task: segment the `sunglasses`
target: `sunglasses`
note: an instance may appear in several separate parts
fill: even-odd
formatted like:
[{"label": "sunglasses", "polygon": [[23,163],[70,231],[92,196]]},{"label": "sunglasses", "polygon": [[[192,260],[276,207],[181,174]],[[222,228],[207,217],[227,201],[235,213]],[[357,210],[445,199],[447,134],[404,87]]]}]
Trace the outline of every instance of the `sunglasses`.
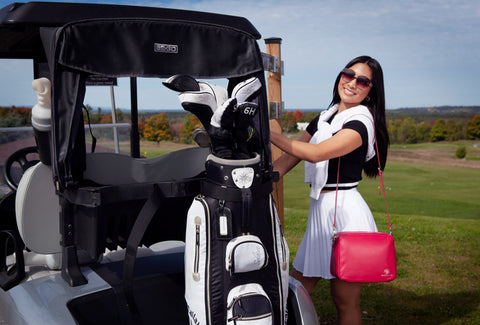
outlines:
[{"label": "sunglasses", "polygon": [[356,83],[359,88],[363,90],[373,86],[373,84],[370,79],[365,76],[355,76],[355,71],[351,69],[346,68],[342,70],[341,75],[342,80],[346,82],[350,82],[354,79],[356,79]]}]

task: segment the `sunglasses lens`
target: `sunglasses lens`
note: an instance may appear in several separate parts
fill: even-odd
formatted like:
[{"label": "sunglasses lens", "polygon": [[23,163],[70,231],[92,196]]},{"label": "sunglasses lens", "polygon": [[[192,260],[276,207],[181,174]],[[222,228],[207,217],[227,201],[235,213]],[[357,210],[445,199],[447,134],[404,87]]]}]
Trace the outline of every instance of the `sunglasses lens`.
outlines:
[{"label": "sunglasses lens", "polygon": [[353,70],[349,69],[346,69],[342,70],[342,79],[347,82],[348,82],[352,81],[355,77],[355,72]]},{"label": "sunglasses lens", "polygon": [[359,87],[364,89],[369,87],[371,83],[369,79],[363,76],[359,76],[361,77],[357,77],[357,84]]}]

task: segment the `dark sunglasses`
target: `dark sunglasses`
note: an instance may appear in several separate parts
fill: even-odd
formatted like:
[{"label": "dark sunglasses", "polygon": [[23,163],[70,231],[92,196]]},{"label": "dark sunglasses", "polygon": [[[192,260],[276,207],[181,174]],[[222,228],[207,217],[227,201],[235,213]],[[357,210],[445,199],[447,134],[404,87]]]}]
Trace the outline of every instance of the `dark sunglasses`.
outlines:
[{"label": "dark sunglasses", "polygon": [[342,70],[341,75],[342,80],[346,82],[350,82],[354,79],[356,79],[356,83],[361,90],[366,89],[370,87],[372,87],[373,84],[370,79],[365,76],[355,76],[355,71],[351,69],[347,68],[346,68]]}]

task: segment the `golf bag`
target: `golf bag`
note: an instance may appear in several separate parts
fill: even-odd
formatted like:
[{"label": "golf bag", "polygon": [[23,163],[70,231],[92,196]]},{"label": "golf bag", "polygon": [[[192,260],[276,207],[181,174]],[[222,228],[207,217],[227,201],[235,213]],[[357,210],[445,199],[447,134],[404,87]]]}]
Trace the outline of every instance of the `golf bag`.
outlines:
[{"label": "golf bag", "polygon": [[286,325],[286,309],[288,290],[289,253],[272,199],[272,179],[265,177],[261,159],[256,146],[253,119],[258,111],[258,105],[252,101],[261,91],[262,84],[257,77],[249,78],[235,85],[230,94],[222,87],[206,82],[200,82],[187,75],[174,75],[163,84],[170,89],[180,92],[179,99],[183,108],[197,116],[203,125],[210,139],[211,152],[206,161],[206,173],[200,194],[194,200],[188,212],[185,245],[185,295],[191,325],[243,324],[248,325]]},{"label": "golf bag", "polygon": [[272,187],[271,182],[263,183],[260,170],[260,159],[258,155],[251,159],[239,160],[222,159],[210,154],[206,162],[206,179],[203,183],[201,194],[195,198],[188,212],[186,235],[185,262],[185,296],[189,311],[190,324],[254,324],[259,325],[286,324],[286,306],[288,291],[288,277],[289,253],[271,196]]}]

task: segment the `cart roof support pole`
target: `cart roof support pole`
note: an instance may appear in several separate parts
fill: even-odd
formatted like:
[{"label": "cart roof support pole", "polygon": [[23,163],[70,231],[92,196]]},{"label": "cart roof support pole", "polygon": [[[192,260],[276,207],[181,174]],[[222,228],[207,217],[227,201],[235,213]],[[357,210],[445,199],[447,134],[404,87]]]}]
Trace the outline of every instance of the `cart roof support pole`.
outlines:
[{"label": "cart roof support pole", "polygon": [[[282,66],[281,61],[281,38],[267,38],[265,41],[267,54],[274,58],[275,65],[271,71],[267,71],[267,80],[268,102],[270,121],[270,129],[275,132],[282,133],[281,121],[283,113],[281,87]],[[278,182],[274,184],[273,195],[275,202],[278,215],[283,228],[284,222],[284,206],[283,183],[283,177],[281,177]],[[272,145],[272,161],[281,156],[282,152],[280,149]]]},{"label": "cart roof support pole", "polygon": [[139,140],[138,117],[138,111],[137,88],[137,77],[131,77],[130,80],[131,105],[131,141],[130,145],[131,157],[136,158],[140,158],[140,145]]}]

